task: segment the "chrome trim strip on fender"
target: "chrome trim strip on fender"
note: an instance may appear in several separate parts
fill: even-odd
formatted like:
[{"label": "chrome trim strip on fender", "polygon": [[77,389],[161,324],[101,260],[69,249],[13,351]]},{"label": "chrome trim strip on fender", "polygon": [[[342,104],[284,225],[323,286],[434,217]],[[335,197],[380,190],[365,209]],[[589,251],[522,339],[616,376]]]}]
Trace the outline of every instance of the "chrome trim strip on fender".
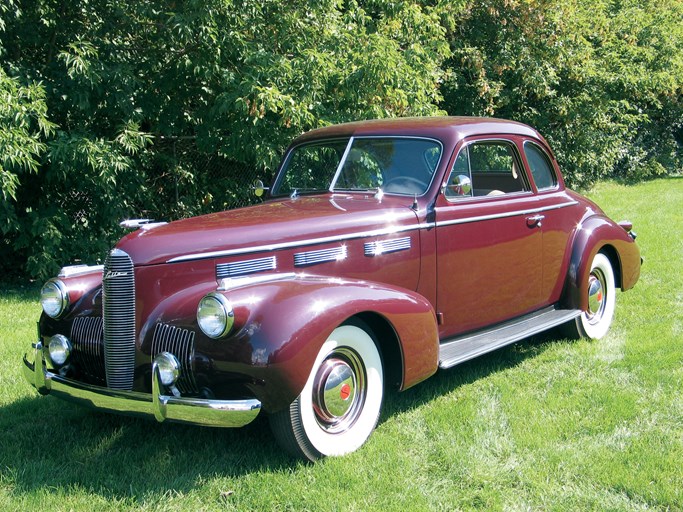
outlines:
[{"label": "chrome trim strip on fender", "polygon": [[508,217],[533,214],[577,205],[578,201],[570,201],[557,205],[511,212],[504,214],[494,214],[486,216],[470,217],[451,221],[422,223],[402,226],[394,226],[370,231],[349,233],[344,235],[340,235],[266,245],[201,253],[197,253],[180,256],[167,260],[166,263],[173,263],[212,258],[232,256],[245,254],[280,250],[329,243],[340,242],[357,239],[383,236],[455,224],[461,224]]},{"label": "chrome trim strip on fender", "polygon": [[244,254],[271,251],[316,245],[328,243],[341,242],[355,239],[390,235],[405,232],[434,227],[434,223],[424,223],[422,224],[414,224],[402,226],[393,226],[381,229],[371,231],[350,233],[345,235],[341,235],[302,240],[294,242],[286,242],[274,244],[211,252],[190,254],[176,257],[166,261],[166,263],[174,263],[202,259],[232,256]]},{"label": "chrome trim strip on fender", "polygon": [[230,278],[220,279],[218,282],[218,286],[217,291],[226,291],[242,287],[251,285],[296,278],[297,274],[289,272],[291,273],[284,273],[272,274],[250,277]]},{"label": "chrome trim strip on fender", "polygon": [[477,222],[511,217],[536,214],[539,213],[573,206],[578,204],[577,200],[556,205],[524,210],[520,210],[498,214],[493,214],[473,217],[469,217],[447,221],[436,221],[436,227],[440,227]]},{"label": "chrome trim strip on fender", "polygon": [[83,275],[90,273],[102,273],[105,265],[72,265],[70,266],[66,266],[61,269],[58,274],[58,277],[63,278],[68,278]]}]

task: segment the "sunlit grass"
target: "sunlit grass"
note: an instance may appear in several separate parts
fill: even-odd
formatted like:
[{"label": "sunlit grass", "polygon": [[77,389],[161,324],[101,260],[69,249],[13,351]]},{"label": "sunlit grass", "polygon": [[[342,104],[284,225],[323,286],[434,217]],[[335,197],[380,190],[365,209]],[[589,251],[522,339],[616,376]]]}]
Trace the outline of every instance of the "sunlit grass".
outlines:
[{"label": "sunlit grass", "polygon": [[34,337],[38,312],[37,287],[3,289],[0,294],[0,509],[13,510],[414,510],[683,510],[683,273],[683,179],[667,179],[631,187],[604,183],[589,194],[615,219],[632,219],[645,260],[640,281],[634,290],[619,295],[615,324],[607,337],[599,342],[565,340],[557,331],[525,341],[446,371],[405,392],[388,396],[380,424],[366,446],[350,456],[309,465],[293,461],[279,451],[263,419],[239,430],[216,430],[170,425],[94,413],[33,392],[20,375],[20,359]]}]

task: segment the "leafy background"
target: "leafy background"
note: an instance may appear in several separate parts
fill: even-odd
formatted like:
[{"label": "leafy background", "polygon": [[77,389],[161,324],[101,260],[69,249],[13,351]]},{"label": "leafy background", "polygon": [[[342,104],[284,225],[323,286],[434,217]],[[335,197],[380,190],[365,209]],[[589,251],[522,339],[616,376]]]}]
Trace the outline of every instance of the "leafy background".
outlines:
[{"label": "leafy background", "polygon": [[570,185],[584,188],[605,177],[634,181],[681,172],[683,157],[683,3],[679,0],[423,0],[419,1],[261,0],[251,2],[180,0],[123,2],[111,0],[0,0],[0,272],[43,278],[68,262],[95,263],[121,234],[118,220],[140,215],[169,220],[246,203],[253,177],[270,178],[288,141],[303,131],[332,123],[369,118],[433,115],[482,115],[508,118],[532,124],[550,140]]}]

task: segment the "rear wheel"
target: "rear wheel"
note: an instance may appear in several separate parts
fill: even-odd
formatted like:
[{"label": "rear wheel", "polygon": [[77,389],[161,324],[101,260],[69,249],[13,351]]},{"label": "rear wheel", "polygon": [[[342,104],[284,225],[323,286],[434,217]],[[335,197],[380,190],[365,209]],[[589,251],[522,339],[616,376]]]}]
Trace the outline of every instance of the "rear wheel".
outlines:
[{"label": "rear wheel", "polygon": [[366,329],[356,324],[337,327],[322,346],[303,390],[297,399],[286,409],[270,416],[271,427],[278,442],[288,451],[296,456],[313,461],[325,456],[343,455],[357,450],[369,437],[377,423],[383,399],[383,371],[381,358],[374,340]]},{"label": "rear wheel", "polygon": [[576,320],[568,324],[569,333],[574,337],[586,337],[592,339],[599,339],[606,335],[611,325],[615,310],[616,294],[614,275],[611,263],[605,254],[598,253],[593,260],[588,278],[588,309],[581,314]]}]

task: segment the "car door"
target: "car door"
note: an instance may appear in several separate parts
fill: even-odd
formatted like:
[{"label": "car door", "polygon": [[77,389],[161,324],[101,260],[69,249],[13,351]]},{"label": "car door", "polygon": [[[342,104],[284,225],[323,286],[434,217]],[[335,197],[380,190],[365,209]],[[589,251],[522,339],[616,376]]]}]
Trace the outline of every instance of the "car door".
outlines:
[{"label": "car door", "polygon": [[454,160],[446,182],[435,206],[437,255],[437,310],[439,314],[441,339],[489,326],[538,309],[542,302],[542,238],[539,219],[534,213],[536,199],[524,170],[517,147],[512,140],[504,138],[468,139],[460,148]]},{"label": "car door", "polygon": [[546,303],[554,303],[560,300],[567,272],[570,238],[580,220],[583,211],[576,208],[577,201],[568,195],[562,184],[550,153],[538,140],[524,139],[522,147],[522,151],[533,186],[536,190],[538,203],[538,215],[542,216],[543,250],[543,270],[542,295]]}]

